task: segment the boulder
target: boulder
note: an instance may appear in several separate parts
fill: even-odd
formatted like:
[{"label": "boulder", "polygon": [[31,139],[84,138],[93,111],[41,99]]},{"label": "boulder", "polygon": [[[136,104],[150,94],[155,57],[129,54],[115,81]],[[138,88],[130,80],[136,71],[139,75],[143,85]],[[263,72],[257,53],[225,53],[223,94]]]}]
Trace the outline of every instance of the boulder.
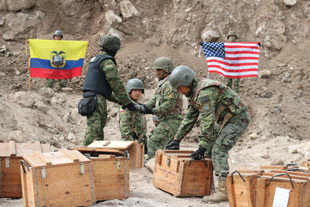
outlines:
[{"label": "boulder", "polygon": [[291,7],[296,5],[297,1],[298,0],[284,0],[283,3],[287,6]]},{"label": "boulder", "polygon": [[37,0],[1,0],[0,3],[0,10],[5,11],[5,10],[12,11],[18,11],[27,9],[31,8],[35,5],[36,1]]},{"label": "boulder", "polygon": [[217,41],[220,37],[220,35],[215,31],[207,28],[203,30],[201,36],[202,41],[205,42],[212,42]]},{"label": "boulder", "polygon": [[134,16],[139,16],[139,13],[132,3],[128,0],[124,0],[120,2],[120,9],[124,20],[131,18]]}]

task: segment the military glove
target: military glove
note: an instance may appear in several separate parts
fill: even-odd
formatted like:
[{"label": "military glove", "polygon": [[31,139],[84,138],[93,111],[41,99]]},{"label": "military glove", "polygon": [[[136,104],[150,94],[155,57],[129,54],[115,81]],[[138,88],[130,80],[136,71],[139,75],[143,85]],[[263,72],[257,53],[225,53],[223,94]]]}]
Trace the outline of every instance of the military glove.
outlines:
[{"label": "military glove", "polygon": [[196,160],[200,160],[204,158],[204,154],[206,150],[206,148],[199,146],[199,149],[195,151],[195,152],[190,155],[192,159]]},{"label": "military glove", "polygon": [[204,42],[203,42],[198,43],[202,46]]},{"label": "military glove", "polygon": [[141,105],[134,103],[131,102],[131,103],[127,105],[122,107],[123,109],[127,109],[126,108],[130,110],[131,111],[137,111],[143,113],[141,112],[145,111],[145,108]]},{"label": "military glove", "polygon": [[170,150],[179,150],[180,140],[173,140],[165,146],[165,149]]},{"label": "military glove", "polygon": [[151,109],[144,104],[139,104],[145,108],[146,109],[142,112],[140,113],[147,114],[154,114],[154,109]]}]

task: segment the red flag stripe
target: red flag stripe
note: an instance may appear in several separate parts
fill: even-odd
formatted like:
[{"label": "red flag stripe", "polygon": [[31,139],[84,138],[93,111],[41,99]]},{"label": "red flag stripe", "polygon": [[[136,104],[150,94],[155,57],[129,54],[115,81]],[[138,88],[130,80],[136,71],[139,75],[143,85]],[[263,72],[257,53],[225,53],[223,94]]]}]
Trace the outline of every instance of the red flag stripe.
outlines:
[{"label": "red flag stripe", "polygon": [[225,57],[225,60],[259,60],[259,58],[257,57],[239,57],[233,58],[229,57]]},{"label": "red flag stripe", "polygon": [[237,69],[239,70],[233,69],[226,69],[226,68],[215,65],[208,65],[208,68],[210,72],[211,68],[217,68],[222,70],[226,72],[230,72],[234,73],[233,72],[237,73],[240,72],[244,72],[257,71],[257,70],[256,68],[242,69]]},{"label": "red flag stripe", "polygon": [[218,71],[209,71],[209,73],[216,73],[221,75],[225,77],[226,78],[240,78],[253,77],[257,77],[257,74],[244,75],[240,76],[229,76],[225,75],[222,73]]},{"label": "red flag stripe", "polygon": [[210,59],[206,61],[209,63],[207,64],[211,64],[213,62],[217,62],[224,65],[231,66],[249,66],[254,65],[258,66],[258,63],[253,63],[255,62],[251,63],[243,63],[235,64],[225,63],[227,62],[212,59],[212,60]]}]

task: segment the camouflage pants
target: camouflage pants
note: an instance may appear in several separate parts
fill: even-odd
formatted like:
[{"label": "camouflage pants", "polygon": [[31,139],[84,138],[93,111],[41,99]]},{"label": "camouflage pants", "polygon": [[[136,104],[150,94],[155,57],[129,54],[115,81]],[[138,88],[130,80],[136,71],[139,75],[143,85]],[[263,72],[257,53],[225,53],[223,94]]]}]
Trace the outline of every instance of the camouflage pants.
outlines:
[{"label": "camouflage pants", "polygon": [[239,87],[240,79],[237,79],[225,78],[226,85],[234,90],[235,92],[239,92]]},{"label": "camouflage pants", "polygon": [[97,108],[91,115],[87,117],[87,129],[85,134],[85,138],[82,145],[86,146],[93,142],[95,139],[102,140],[104,139],[104,130],[103,130],[107,120],[107,106],[106,99],[101,95],[97,95]]},{"label": "camouflage pants", "polygon": [[250,118],[247,112],[245,112],[238,116],[239,117],[234,117],[229,120],[218,135],[218,132],[220,127],[216,127],[212,135],[208,141],[208,145],[207,150],[205,154],[212,159],[213,165],[215,171],[215,175],[218,176],[222,173],[229,171],[229,167],[228,160],[229,156],[228,152],[236,143],[241,135],[245,132],[249,124]]},{"label": "camouflage pants", "polygon": [[154,157],[156,153],[157,150],[163,150],[168,143],[173,139],[182,121],[182,119],[167,119],[160,121],[158,125],[153,132],[149,139],[148,144],[148,159],[150,159]]},{"label": "camouflage pants", "polygon": [[[67,83],[67,79],[59,79],[59,84],[61,89],[66,87]],[[47,79],[47,83],[46,87],[48,88],[52,88],[55,82],[55,79]]]}]

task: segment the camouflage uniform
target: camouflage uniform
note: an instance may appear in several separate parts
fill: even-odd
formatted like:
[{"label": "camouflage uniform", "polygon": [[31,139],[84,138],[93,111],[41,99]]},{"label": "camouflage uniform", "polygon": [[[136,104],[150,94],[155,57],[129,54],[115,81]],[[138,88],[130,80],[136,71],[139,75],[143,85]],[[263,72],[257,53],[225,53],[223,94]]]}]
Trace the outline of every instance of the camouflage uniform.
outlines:
[{"label": "camouflage uniform", "polygon": [[[88,145],[96,139],[103,140],[104,138],[104,133],[103,129],[106,123],[107,117],[107,106],[106,99],[102,94],[97,94],[97,108],[91,115],[87,117],[87,131],[86,129],[85,139],[83,143],[86,147]],[[106,79],[112,90],[112,93],[108,100],[116,103],[120,103],[123,105],[128,105],[131,101],[128,96],[126,92],[125,88],[121,80],[120,80],[117,68],[113,61],[110,59],[105,59],[100,64],[100,68],[105,75]],[[104,55],[108,54],[102,50],[99,54]]]},{"label": "camouflage uniform", "polygon": [[154,114],[158,117],[159,121],[158,125],[155,129],[150,137],[148,144],[148,158],[150,159],[154,157],[157,150],[161,150],[165,148],[166,144],[170,142],[173,138],[179,127],[183,118],[181,115],[182,107],[183,103],[181,98],[177,90],[172,88],[168,81],[170,76],[168,76],[162,80],[158,83],[156,91],[154,95],[154,98],[147,103],[146,106],[154,109]]},{"label": "camouflage uniform", "polygon": [[[228,86],[236,92],[238,93],[239,92],[239,88],[240,78],[225,78],[225,82],[227,86]],[[237,40],[237,35],[235,31],[229,31],[228,36],[227,34],[227,39],[229,39],[229,36],[235,36]],[[235,40],[231,41],[229,42],[235,42]]]},{"label": "camouflage uniform", "polygon": [[[67,79],[60,79],[59,81],[60,89],[65,88],[67,84]],[[47,83],[46,87],[48,88],[52,88],[55,82],[55,79],[47,79]]]},{"label": "camouflage uniform", "polygon": [[201,114],[201,134],[199,135],[200,143],[198,145],[206,149],[205,155],[212,158],[213,165],[217,176],[228,171],[229,167],[227,160],[229,156],[228,152],[236,143],[239,138],[245,131],[248,126],[250,119],[246,109],[246,105],[235,92],[223,84],[213,80],[208,79],[204,79],[200,81],[194,77],[193,82],[193,87],[189,97],[189,104],[188,111],[174,139],[180,140],[185,137],[194,126],[198,118],[199,114]]},{"label": "camouflage uniform", "polygon": [[119,122],[121,134],[121,139],[125,141],[131,141],[138,140],[142,138],[144,144],[147,144],[147,128],[145,115],[138,112],[127,110],[129,109],[122,109],[120,106],[119,111]]}]

